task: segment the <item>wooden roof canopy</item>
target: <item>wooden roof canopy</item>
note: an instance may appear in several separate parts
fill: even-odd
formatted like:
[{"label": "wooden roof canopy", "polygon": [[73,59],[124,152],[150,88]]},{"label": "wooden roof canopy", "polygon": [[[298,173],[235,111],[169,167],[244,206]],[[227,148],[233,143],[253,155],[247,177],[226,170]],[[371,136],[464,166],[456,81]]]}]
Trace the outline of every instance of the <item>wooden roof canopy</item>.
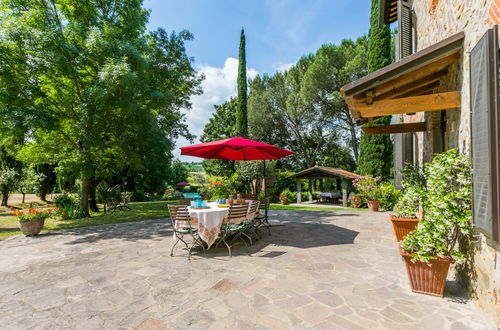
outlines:
[{"label": "wooden roof canopy", "polygon": [[398,1],[396,0],[379,0],[379,26],[382,27],[386,24],[389,24],[394,22],[397,21],[397,15]]},{"label": "wooden roof canopy", "polygon": [[[464,33],[460,32],[429,47],[402,59],[349,84],[342,87],[341,91],[352,115],[358,124],[371,123],[374,119],[390,115],[430,111],[436,111],[461,107],[461,97],[459,91],[447,91],[435,92],[446,75],[451,64],[458,62],[463,45]],[[426,122],[418,123],[378,126],[370,126],[361,128],[368,134],[383,134],[409,132],[427,131]]]},{"label": "wooden roof canopy", "polygon": [[362,177],[357,174],[341,169],[337,168],[317,166],[309,168],[289,176],[288,178],[305,179],[312,179],[330,177],[338,177],[348,179],[354,179]]}]

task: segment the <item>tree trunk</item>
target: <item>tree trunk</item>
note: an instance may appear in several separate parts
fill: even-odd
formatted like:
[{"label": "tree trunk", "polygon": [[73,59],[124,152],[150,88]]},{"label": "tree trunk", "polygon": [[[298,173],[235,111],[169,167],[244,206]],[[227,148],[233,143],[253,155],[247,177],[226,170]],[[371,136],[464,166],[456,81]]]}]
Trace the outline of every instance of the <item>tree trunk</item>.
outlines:
[{"label": "tree trunk", "polygon": [[46,193],[44,192],[40,192],[40,200],[46,202],[47,202],[46,197]]},{"label": "tree trunk", "polygon": [[25,197],[26,193],[22,192],[22,202],[24,205],[25,201]]},{"label": "tree trunk", "polygon": [[82,179],[81,192],[81,198],[80,207],[82,212],[85,217],[90,217],[89,206],[89,195],[91,186],[91,182],[89,177],[85,177]]},{"label": "tree trunk", "polygon": [[99,209],[97,205],[96,194],[96,188],[99,183],[99,180],[93,179],[90,182],[89,200],[89,204],[90,210],[92,210],[94,212],[99,212]]},{"label": "tree trunk", "polygon": [[1,206],[8,206],[8,203],[9,193],[8,189],[2,188],[0,192],[2,197],[1,202]]}]

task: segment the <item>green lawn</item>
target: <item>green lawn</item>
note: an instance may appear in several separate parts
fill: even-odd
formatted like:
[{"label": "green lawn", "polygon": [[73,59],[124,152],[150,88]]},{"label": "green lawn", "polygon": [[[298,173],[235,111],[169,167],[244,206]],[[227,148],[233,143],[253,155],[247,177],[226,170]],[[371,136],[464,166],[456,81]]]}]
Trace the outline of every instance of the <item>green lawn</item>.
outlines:
[{"label": "green lawn", "polygon": [[[93,213],[91,218],[87,218],[70,220],[64,220],[57,218],[50,218],[45,221],[44,231],[92,226],[103,224],[117,223],[150,219],[155,219],[167,217],[167,204],[176,204],[176,201],[158,201],[156,202],[141,202],[128,204],[133,210],[121,211],[117,211],[112,214],[97,213]],[[6,208],[0,208],[0,240],[10,236],[21,234],[18,225],[17,218],[11,215],[10,210]],[[275,204],[270,204],[270,210],[299,210],[322,211],[337,211],[354,210],[358,211],[367,209],[340,208],[336,207],[320,208],[308,206],[295,206]]]},{"label": "green lawn", "polygon": [[[51,218],[45,221],[44,231],[92,226],[103,224],[117,223],[150,219],[164,218],[168,216],[167,204],[175,204],[176,202],[159,201],[157,202],[151,202],[129,203],[132,210],[122,211],[117,211],[112,214],[97,213],[93,213],[91,218],[87,218],[70,220],[55,219]],[[10,215],[10,210],[6,209],[0,209],[0,240],[10,236],[21,234],[16,217]]]}]

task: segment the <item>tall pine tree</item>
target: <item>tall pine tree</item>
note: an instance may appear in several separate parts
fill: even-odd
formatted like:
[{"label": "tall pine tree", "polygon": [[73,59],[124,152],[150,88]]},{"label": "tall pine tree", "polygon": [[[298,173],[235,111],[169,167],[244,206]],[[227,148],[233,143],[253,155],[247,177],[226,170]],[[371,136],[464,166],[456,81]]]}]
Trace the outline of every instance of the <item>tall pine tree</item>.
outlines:
[{"label": "tall pine tree", "polygon": [[[386,179],[392,178],[391,172],[393,155],[393,149],[392,142],[389,135],[376,135],[368,136],[361,132],[360,147],[360,153],[358,161],[358,170],[361,175],[370,174],[376,176],[381,176]],[[373,72],[391,63],[391,32],[388,24],[381,28],[378,26],[379,13],[378,5],[380,0],[372,0],[369,35],[368,46],[368,68],[369,72]],[[391,123],[391,117],[380,118],[374,122],[377,125],[386,125]]]},{"label": "tall pine tree", "polygon": [[238,94],[237,121],[237,132],[240,137],[248,137],[248,126],[247,103],[247,88],[246,65],[245,42],[244,30],[242,27],[240,36],[239,57],[238,78],[237,82],[238,88]]}]

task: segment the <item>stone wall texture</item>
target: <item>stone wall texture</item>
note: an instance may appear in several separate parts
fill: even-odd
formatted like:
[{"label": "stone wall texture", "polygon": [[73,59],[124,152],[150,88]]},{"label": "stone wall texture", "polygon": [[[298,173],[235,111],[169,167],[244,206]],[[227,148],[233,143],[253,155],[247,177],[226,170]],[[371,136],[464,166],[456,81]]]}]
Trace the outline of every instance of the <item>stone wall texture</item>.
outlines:
[{"label": "stone wall texture", "polygon": [[[469,53],[482,36],[495,24],[500,24],[500,0],[414,0],[413,5],[417,42],[417,50],[421,50],[444,39],[462,31],[465,33],[464,48],[461,54],[461,61],[455,65],[441,84],[438,90],[461,90],[462,104],[461,109],[451,109],[446,112],[447,124],[444,145],[444,149],[455,148],[466,154],[470,154],[471,148],[470,115],[470,108]],[[466,278],[470,279],[468,285],[480,306],[486,310],[491,317],[493,322],[500,328],[500,245],[480,233],[476,233],[470,258],[470,267],[463,267],[469,271]],[[417,133],[417,144],[416,148],[419,163],[424,163],[430,161],[434,152],[433,147],[433,134],[429,132]],[[430,120],[433,113],[419,113],[417,120]]]}]

